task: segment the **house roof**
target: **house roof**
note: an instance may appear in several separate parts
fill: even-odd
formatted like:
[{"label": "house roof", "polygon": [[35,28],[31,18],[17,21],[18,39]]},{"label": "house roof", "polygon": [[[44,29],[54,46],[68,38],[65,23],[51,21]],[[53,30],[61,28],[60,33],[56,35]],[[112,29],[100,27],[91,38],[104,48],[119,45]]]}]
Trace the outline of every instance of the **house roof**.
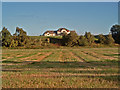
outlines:
[{"label": "house roof", "polygon": [[68,32],[69,32],[69,30],[65,28],[59,28],[57,31],[61,31],[60,32],[64,29]]},{"label": "house roof", "polygon": [[43,34],[49,33],[50,34],[56,34],[56,32],[54,31],[47,31]]},{"label": "house roof", "polygon": [[68,32],[72,32],[76,33],[76,31],[75,30],[71,31],[65,28],[59,28],[59,29],[55,31],[53,30],[47,30],[46,33],[45,31],[43,35],[49,33],[49,34],[53,34],[57,35],[58,30],[60,32],[64,29]]}]

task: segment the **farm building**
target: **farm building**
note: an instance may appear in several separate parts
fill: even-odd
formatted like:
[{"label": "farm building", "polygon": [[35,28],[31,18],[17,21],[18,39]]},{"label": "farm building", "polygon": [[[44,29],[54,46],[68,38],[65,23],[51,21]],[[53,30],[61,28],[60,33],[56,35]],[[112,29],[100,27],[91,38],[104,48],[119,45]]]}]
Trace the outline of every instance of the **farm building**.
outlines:
[{"label": "farm building", "polygon": [[47,36],[56,36],[56,32],[54,31],[47,31],[42,35]]},{"label": "farm building", "polygon": [[47,31],[42,35],[45,36],[61,36],[63,33],[70,34],[71,31],[65,28],[59,28],[58,30],[54,31]]},{"label": "farm building", "polygon": [[69,34],[70,32],[71,31],[65,28],[59,28],[57,31],[57,35],[62,35],[64,33]]}]

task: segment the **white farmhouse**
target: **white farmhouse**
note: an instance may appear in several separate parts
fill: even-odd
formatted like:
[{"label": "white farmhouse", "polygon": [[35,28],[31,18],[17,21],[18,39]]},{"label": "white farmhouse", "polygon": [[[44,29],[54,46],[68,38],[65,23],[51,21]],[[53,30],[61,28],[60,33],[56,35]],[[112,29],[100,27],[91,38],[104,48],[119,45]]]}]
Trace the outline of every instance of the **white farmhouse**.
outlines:
[{"label": "white farmhouse", "polygon": [[47,36],[56,36],[56,35],[55,31],[47,31],[42,35]]},{"label": "white farmhouse", "polygon": [[[65,28],[59,28],[58,30],[55,31],[47,31],[43,34],[44,36],[62,36],[65,33],[65,34],[70,34],[70,32],[73,32],[73,31],[71,31]],[[75,31],[74,32],[75,32]]]},{"label": "white farmhouse", "polygon": [[57,35],[62,35],[63,33],[70,34],[70,31],[68,29],[64,28],[59,28],[57,31]]}]

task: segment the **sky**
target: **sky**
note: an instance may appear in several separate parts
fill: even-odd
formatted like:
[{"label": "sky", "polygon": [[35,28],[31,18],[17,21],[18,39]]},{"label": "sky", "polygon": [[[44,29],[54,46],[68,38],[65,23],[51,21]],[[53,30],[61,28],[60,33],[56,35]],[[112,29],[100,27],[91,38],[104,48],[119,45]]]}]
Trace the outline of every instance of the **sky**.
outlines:
[{"label": "sky", "polygon": [[120,0],[118,3],[118,23],[120,26]]},{"label": "sky", "polygon": [[1,0],[4,2],[118,2],[120,0]]},{"label": "sky", "polygon": [[2,2],[0,0],[0,31],[2,28]]},{"label": "sky", "polygon": [[2,5],[2,26],[3,26],[7,27],[9,31],[13,34],[15,33],[16,26],[17,27],[23,28],[26,31],[28,35],[36,36],[41,35],[47,30],[56,30],[60,28],[66,28],[70,30],[75,30],[79,35],[83,34],[87,31],[92,33],[93,34],[108,34],[110,30],[111,26],[118,23],[118,3],[116,2],[3,2]]}]

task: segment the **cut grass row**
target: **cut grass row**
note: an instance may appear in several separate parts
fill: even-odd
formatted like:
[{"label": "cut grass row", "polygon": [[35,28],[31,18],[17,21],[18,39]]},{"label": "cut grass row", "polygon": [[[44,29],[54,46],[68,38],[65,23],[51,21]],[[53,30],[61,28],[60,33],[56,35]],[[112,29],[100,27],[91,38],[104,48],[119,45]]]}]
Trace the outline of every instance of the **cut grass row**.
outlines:
[{"label": "cut grass row", "polygon": [[[21,77],[17,78],[19,77],[14,77],[14,78],[12,76],[6,77],[4,78],[3,87],[6,88],[17,88],[15,87],[22,88],[36,88],[34,87],[39,88],[116,88],[118,87],[118,83],[114,81],[117,81],[117,77],[116,76],[108,77],[110,76],[106,77],[107,76],[97,77],[88,76],[84,77],[86,76],[82,77],[81,76],[79,77],[80,76],[74,77],[75,76],[71,77],[67,76],[68,77],[34,77],[36,76],[28,77],[29,76],[25,77],[26,76]],[[112,81],[111,79],[112,77]],[[88,82],[89,80],[89,84]]]},{"label": "cut grass row", "polygon": [[[29,56],[28,57],[33,57],[29,60],[34,61],[35,59],[40,60],[41,57],[45,57],[38,62],[34,62],[30,64],[24,65],[13,65],[9,66],[7,65],[3,66],[4,71],[3,72],[3,87],[10,88],[35,88],[79,88],[113,88],[118,87],[118,68],[113,66],[118,64],[117,63],[115,60],[109,60],[107,61],[103,59],[103,60],[93,56],[92,54],[90,55],[93,49],[87,49],[78,49],[77,50],[73,49],[68,50],[66,49],[61,49],[44,50],[46,49],[40,50],[30,50],[26,51],[26,53],[30,52],[32,53],[36,53],[35,55]],[[19,61],[21,58],[15,58],[10,60],[13,61],[8,63],[14,63],[15,61],[15,59]],[[13,53],[11,54],[17,54],[16,51],[12,50]],[[52,52],[52,54],[48,55],[45,54],[49,53]],[[103,49],[104,51],[105,53],[107,49]],[[112,48],[111,52],[113,50]],[[10,53],[9,51],[8,55]],[[26,57],[22,57],[25,58],[27,58]],[[83,60],[83,62],[80,61]],[[5,53],[7,52],[6,50]],[[109,69],[108,67],[109,65]],[[89,80],[89,84],[88,82]]]}]

